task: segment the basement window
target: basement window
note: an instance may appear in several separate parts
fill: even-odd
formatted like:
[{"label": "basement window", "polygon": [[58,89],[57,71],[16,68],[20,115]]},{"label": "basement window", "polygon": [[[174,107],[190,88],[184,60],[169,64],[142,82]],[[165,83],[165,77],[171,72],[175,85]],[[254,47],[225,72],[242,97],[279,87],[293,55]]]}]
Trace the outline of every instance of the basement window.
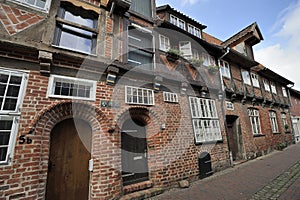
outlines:
[{"label": "basement window", "polygon": [[95,101],[96,97],[96,81],[87,80],[85,79],[81,79],[70,77],[61,76],[55,75],[51,75],[49,80],[48,91],[48,97],[64,98],[90,100]]}]

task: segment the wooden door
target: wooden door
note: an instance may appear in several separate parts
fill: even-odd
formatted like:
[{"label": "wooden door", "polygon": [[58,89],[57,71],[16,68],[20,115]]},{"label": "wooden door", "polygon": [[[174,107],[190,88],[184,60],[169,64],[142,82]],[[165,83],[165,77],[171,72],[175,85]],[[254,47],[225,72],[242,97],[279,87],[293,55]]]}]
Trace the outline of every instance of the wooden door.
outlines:
[{"label": "wooden door", "polygon": [[130,119],[125,122],[122,128],[121,144],[122,150],[122,169],[123,185],[127,185],[143,181],[148,180],[148,166],[147,151],[146,130],[145,126],[139,121],[134,121]]},{"label": "wooden door", "polygon": [[88,165],[90,158],[92,131],[88,123],[82,120],[76,119],[74,124],[74,119],[67,119],[57,124],[51,132],[49,167],[47,181],[46,200],[81,200],[88,199],[89,189],[89,176]]}]

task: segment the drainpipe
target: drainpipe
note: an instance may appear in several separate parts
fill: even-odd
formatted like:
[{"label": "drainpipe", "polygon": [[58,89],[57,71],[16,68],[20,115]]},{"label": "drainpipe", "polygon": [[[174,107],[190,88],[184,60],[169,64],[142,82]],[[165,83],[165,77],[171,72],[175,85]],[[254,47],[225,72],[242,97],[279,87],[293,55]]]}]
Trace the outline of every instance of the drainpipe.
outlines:
[{"label": "drainpipe", "polygon": [[294,143],[296,142],[295,137],[295,132],[292,119],[291,113],[291,109],[290,109],[292,106],[291,98],[290,93],[290,88],[291,90],[293,86],[294,88],[294,84],[293,83],[290,87],[288,86],[287,85],[288,91],[287,89],[289,104],[290,104],[289,111],[289,116],[291,125],[291,129],[294,139]]},{"label": "drainpipe", "polygon": [[[220,70],[220,75],[222,95],[221,104],[221,110],[223,118],[225,130],[228,148],[229,152],[230,166],[232,167],[234,166],[233,161],[232,153],[229,142],[228,130],[226,118],[224,105],[225,103],[224,98],[225,100],[225,94],[226,96],[225,89],[223,83],[223,79],[221,71]],[[224,48],[227,51],[217,60],[219,60],[226,56],[230,51],[230,46],[229,48],[228,46]]]}]

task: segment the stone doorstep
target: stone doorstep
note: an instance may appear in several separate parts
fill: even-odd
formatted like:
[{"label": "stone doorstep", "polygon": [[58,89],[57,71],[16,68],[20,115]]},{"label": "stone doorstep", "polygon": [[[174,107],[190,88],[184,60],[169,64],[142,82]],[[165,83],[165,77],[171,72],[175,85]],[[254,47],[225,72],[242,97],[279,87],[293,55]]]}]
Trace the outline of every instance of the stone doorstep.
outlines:
[{"label": "stone doorstep", "polygon": [[143,190],[128,194],[120,198],[120,200],[141,200],[155,196],[161,194],[165,191],[163,188],[152,188],[144,190]]},{"label": "stone doorstep", "polygon": [[125,195],[126,194],[138,191],[147,189],[152,187],[153,185],[152,181],[144,181],[142,182],[129,185],[123,187],[123,191]]}]

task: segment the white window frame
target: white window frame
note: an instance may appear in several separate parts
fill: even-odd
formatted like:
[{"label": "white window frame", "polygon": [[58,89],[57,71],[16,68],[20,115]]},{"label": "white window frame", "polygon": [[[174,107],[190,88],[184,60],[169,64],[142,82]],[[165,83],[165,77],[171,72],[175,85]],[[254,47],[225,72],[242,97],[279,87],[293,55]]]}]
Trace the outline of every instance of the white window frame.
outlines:
[{"label": "white window frame", "polygon": [[254,73],[250,73],[251,78],[253,86],[254,87],[260,88],[259,79],[258,75]]},{"label": "white window frame", "polygon": [[251,86],[251,79],[249,71],[242,69],[241,68],[241,72],[242,78],[244,83]]},{"label": "white window frame", "polygon": [[[154,90],[143,88],[136,87],[130,86],[125,86],[125,103],[129,104],[144,105],[155,105],[154,96]],[[147,98],[147,102],[145,101]],[[146,97],[145,95],[146,93]]]},{"label": "white window frame", "polygon": [[274,82],[270,82],[271,91],[273,94],[277,94],[276,86]]},{"label": "white window frame", "polygon": [[[56,75],[50,75],[48,87],[47,97],[57,98],[70,99],[87,100],[91,101],[95,101],[96,99],[96,93],[97,81],[95,81],[84,79],[71,77]],[[68,83],[76,83],[82,85],[91,87],[90,88],[90,97],[69,96],[65,95],[58,95],[54,94],[55,90],[55,83],[58,81],[64,82],[62,81],[64,81]]]},{"label": "white window frame", "polygon": [[276,113],[275,111],[269,111],[270,122],[272,130],[273,133],[277,133],[279,132],[278,127],[278,125]]},{"label": "white window frame", "polygon": [[[18,98],[16,105],[16,108],[13,110],[3,110],[4,104],[2,106],[0,103],[0,114],[13,114],[20,113],[21,105],[23,101],[23,97],[25,93],[25,89],[27,84],[28,76],[29,75],[23,72],[9,70],[3,69],[0,68],[0,74],[2,74],[9,75],[9,79],[12,77],[10,76],[15,76],[22,77],[21,85],[20,86],[19,93],[17,98]],[[4,96],[2,97],[4,103],[4,100],[7,96],[7,84],[6,86],[6,90]]]},{"label": "white window frame", "polygon": [[[9,140],[7,145],[0,145],[0,147],[6,147],[7,149],[5,160],[1,161],[0,160],[0,165],[10,165],[13,158],[14,148],[17,134],[18,130],[18,124],[21,113],[21,108],[27,84],[28,78],[28,74],[24,72],[0,68],[0,74],[10,75],[8,81],[10,81],[11,76],[15,76],[22,77],[18,95],[18,99],[14,110],[2,110],[3,106],[1,107],[0,112],[0,121],[5,120],[11,120],[12,122],[12,126],[10,130]],[[6,87],[3,102],[7,94],[8,86],[6,83]],[[0,130],[4,132],[8,132],[8,130]]]},{"label": "white window frame", "polygon": [[262,135],[261,129],[261,125],[260,120],[259,111],[257,109],[249,108],[248,110],[248,114],[250,121],[253,135]]},{"label": "white window frame", "polygon": [[281,117],[283,124],[284,129],[287,124],[288,126],[287,117],[286,113],[281,113]]},{"label": "white window frame", "polygon": [[[191,59],[193,55],[192,50],[192,46],[190,41],[179,41],[179,49],[182,53],[183,51],[183,57],[187,59]],[[182,45],[183,44],[185,45]]]},{"label": "white window frame", "polygon": [[265,91],[270,92],[271,90],[269,82],[267,79],[263,79],[263,82]]},{"label": "white window frame", "polygon": [[[170,14],[170,24],[171,22],[174,26],[175,25],[180,28],[184,30],[186,29],[185,26],[185,21],[175,16]],[[183,26],[182,28],[180,23],[184,24],[183,25]]]},{"label": "white window frame", "polygon": [[215,62],[214,57],[206,53],[203,53],[202,55],[203,61],[203,65],[208,67],[209,66],[214,66],[215,64]]},{"label": "white window frame", "polygon": [[170,48],[170,42],[169,37],[167,37],[163,35],[159,34],[159,49],[163,51],[168,51]]},{"label": "white window frame", "polygon": [[166,102],[177,103],[178,103],[178,95],[176,93],[168,92],[163,92],[164,101]]},{"label": "white window frame", "polygon": [[283,98],[284,97],[288,97],[286,88],[284,87],[282,87]]},{"label": "white window frame", "polygon": [[201,30],[198,28],[190,24],[188,24],[188,32],[195,36],[199,38],[201,38]]},{"label": "white window frame", "polygon": [[[0,145],[0,147],[7,147],[7,151],[5,160],[1,161],[0,160],[0,165],[5,164],[11,164],[13,157],[14,150],[16,138],[18,130],[18,126],[19,118],[20,118],[19,116],[1,115],[0,116],[0,122],[5,119],[12,120],[12,126],[10,131],[10,135],[8,145]],[[0,132],[4,131],[5,130],[0,130]],[[7,133],[7,130],[6,131]]]},{"label": "white window frame", "polygon": [[219,60],[219,65],[221,70],[221,74],[225,77],[230,79],[231,78],[230,69],[229,63],[223,60]]},{"label": "white window frame", "polygon": [[193,127],[195,139],[195,143],[197,144],[207,142],[211,142],[220,141],[222,140],[222,136],[221,132],[219,119],[217,111],[216,106],[215,100],[195,97],[189,97],[189,101]]},{"label": "white window frame", "polygon": [[[40,6],[33,5],[27,2],[25,1],[27,0],[10,0],[8,1],[13,2],[15,3],[24,5],[24,6],[32,8],[43,11],[48,12],[51,4],[51,0],[46,0],[44,8],[38,7]],[[35,4],[36,4],[36,0],[35,0]]]}]

